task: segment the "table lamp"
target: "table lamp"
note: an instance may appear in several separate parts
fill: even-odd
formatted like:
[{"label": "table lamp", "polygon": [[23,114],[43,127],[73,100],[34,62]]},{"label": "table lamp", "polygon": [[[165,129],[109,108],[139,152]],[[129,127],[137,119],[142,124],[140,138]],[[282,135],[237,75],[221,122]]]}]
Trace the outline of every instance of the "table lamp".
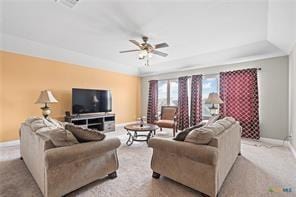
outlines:
[{"label": "table lamp", "polygon": [[50,115],[51,111],[48,105],[50,103],[56,103],[58,102],[55,98],[50,90],[45,90],[41,91],[41,92],[39,97],[35,103],[36,104],[44,104],[44,107],[41,107],[43,116],[46,118]]},{"label": "table lamp", "polygon": [[209,107],[211,115],[213,116],[219,114],[217,113],[218,107],[214,106],[217,105],[222,104],[223,102],[219,96],[218,93],[214,93],[214,91],[212,94],[211,92],[205,102],[205,104],[211,104],[211,106]]}]

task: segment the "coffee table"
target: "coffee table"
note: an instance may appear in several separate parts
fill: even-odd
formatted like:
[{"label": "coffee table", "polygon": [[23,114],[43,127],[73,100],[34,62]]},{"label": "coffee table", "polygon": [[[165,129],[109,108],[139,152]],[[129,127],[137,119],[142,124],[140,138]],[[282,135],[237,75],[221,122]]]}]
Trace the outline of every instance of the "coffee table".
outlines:
[{"label": "coffee table", "polygon": [[[155,133],[158,128],[160,128],[156,125],[152,124],[143,124],[141,127],[141,125],[137,123],[135,124],[129,124],[123,127],[127,130],[128,133],[126,134],[129,135],[129,138],[126,143],[129,147],[130,146],[132,145],[134,141],[144,142],[148,143],[148,141],[151,137],[153,132],[155,136]],[[140,132],[142,134],[137,134]]]}]

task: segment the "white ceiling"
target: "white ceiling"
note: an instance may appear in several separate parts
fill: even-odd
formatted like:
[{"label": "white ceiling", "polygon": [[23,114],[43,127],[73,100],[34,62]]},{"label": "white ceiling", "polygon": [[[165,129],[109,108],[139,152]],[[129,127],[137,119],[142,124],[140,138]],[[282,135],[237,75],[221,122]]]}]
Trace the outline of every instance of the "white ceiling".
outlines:
[{"label": "white ceiling", "polygon": [[[2,49],[32,55],[100,68],[141,76],[166,72],[210,66],[219,64],[239,62],[278,56],[287,55],[292,47],[296,38],[296,13],[296,0],[201,0],[197,1],[141,0],[134,1],[90,0],[82,0],[72,9],[52,0],[0,0],[2,9],[1,25]],[[137,53],[122,54],[118,51],[136,48],[127,40],[134,39],[139,41],[142,34],[150,37],[150,43],[155,44],[166,41],[171,47],[160,50],[169,54],[166,58],[153,56],[151,60],[151,67],[145,67],[144,62],[138,59]]]}]

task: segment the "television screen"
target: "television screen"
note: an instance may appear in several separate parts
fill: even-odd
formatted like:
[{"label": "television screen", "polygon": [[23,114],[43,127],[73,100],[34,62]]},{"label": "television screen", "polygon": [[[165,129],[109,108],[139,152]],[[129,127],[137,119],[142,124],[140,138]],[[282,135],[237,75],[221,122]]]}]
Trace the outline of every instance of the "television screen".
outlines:
[{"label": "television screen", "polygon": [[93,113],[104,112],[111,112],[112,110],[112,98],[111,91],[106,90],[102,90],[84,89],[73,88],[72,91],[72,113],[75,114]]}]

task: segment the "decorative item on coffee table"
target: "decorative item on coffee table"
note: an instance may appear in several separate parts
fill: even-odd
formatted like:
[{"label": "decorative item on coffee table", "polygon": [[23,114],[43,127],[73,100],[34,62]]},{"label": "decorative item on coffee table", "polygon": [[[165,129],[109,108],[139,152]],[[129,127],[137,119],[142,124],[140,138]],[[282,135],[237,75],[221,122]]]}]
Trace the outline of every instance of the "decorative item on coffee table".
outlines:
[{"label": "decorative item on coffee table", "polygon": [[[128,146],[132,145],[134,141],[144,142],[148,143],[148,141],[151,137],[154,132],[154,135],[156,131],[159,127],[157,125],[144,123],[143,119],[141,118],[143,120],[138,123],[133,124],[129,124],[124,127],[127,131],[128,132],[127,135],[129,135],[129,138],[126,143]],[[139,132],[143,134],[138,134]]]},{"label": "decorative item on coffee table", "polygon": [[144,121],[144,117],[139,118],[137,119],[140,125],[140,127],[143,127],[145,122]]}]

